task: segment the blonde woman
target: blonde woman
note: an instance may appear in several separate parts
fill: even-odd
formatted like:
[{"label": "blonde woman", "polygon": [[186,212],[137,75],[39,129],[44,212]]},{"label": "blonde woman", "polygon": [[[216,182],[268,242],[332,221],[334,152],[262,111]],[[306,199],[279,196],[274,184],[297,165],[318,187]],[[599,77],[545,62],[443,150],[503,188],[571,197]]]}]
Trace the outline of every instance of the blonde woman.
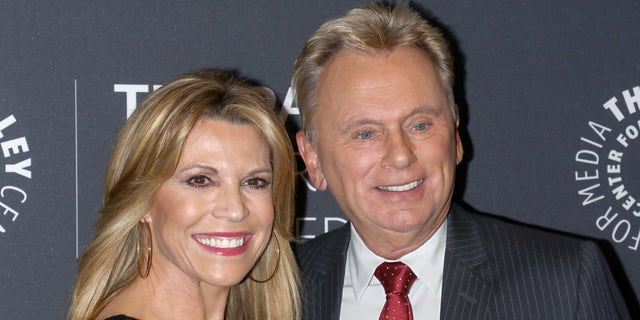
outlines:
[{"label": "blonde woman", "polygon": [[95,237],[81,258],[68,319],[298,319],[300,314],[297,269],[290,246],[290,229],[293,217],[294,167],[292,147],[285,130],[273,111],[273,96],[263,88],[252,86],[225,71],[204,70],[180,76],[149,95],[127,122],[117,140],[107,172],[102,215],[97,224]]}]

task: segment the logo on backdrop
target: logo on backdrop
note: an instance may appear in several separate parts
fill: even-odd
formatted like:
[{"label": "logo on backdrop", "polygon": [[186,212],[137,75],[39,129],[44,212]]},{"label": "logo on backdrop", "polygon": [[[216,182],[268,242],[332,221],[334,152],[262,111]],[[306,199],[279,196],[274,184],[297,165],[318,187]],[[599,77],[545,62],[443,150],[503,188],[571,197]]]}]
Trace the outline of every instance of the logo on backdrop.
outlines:
[{"label": "logo on backdrop", "polygon": [[136,108],[138,104],[138,93],[149,93],[151,89],[154,91],[158,89],[161,85],[152,85],[154,86],[143,84],[114,84],[114,92],[125,93],[126,97],[126,118],[128,119]]},{"label": "logo on backdrop", "polygon": [[0,207],[0,238],[9,232],[12,224],[17,223],[20,216],[20,210],[27,200],[27,193],[24,189],[24,185],[31,180],[31,159],[29,151],[29,146],[26,137],[20,134],[18,121],[14,115],[6,115],[0,114],[0,148],[2,152],[2,171],[0,171]]},{"label": "logo on backdrop", "polygon": [[586,122],[587,133],[580,137],[580,145],[575,155],[575,167],[574,178],[578,188],[577,192],[582,205],[588,212],[596,214],[595,225],[604,235],[615,243],[630,250],[637,251],[640,243],[640,165],[640,106],[640,86],[635,86],[609,98],[602,105],[597,118]]}]

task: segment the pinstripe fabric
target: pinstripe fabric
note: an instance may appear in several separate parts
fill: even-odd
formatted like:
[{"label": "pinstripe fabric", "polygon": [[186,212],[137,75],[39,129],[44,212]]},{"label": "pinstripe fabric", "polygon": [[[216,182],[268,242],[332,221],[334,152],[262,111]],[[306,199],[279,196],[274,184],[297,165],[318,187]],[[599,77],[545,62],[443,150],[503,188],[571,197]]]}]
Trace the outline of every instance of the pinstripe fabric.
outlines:
[{"label": "pinstripe fabric", "polygon": [[[612,278],[605,260],[594,243],[571,238],[516,225],[492,218],[469,213],[454,205],[448,220],[447,245],[445,259],[441,313],[441,319],[630,319],[622,298]],[[303,319],[316,320],[339,319],[346,255],[349,239],[349,225],[345,226],[300,245],[297,249],[298,260],[303,274],[304,310]]]},{"label": "pinstripe fabric", "polygon": [[345,271],[346,257],[350,235],[350,226],[346,225],[331,232],[323,234],[312,240],[298,246],[296,253],[299,265],[302,271],[302,287],[303,319],[339,319]]}]

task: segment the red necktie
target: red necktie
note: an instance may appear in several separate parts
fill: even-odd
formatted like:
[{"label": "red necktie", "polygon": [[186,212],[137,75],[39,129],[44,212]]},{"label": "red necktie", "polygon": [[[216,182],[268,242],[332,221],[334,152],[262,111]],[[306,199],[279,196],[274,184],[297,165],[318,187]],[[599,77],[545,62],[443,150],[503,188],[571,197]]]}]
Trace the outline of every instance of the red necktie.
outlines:
[{"label": "red necktie", "polygon": [[401,262],[384,262],[377,267],[374,273],[384,287],[386,295],[386,302],[383,308],[380,316],[380,320],[394,319],[399,320],[413,320],[412,308],[408,296],[409,291],[412,285],[417,278],[410,268],[405,264]]}]

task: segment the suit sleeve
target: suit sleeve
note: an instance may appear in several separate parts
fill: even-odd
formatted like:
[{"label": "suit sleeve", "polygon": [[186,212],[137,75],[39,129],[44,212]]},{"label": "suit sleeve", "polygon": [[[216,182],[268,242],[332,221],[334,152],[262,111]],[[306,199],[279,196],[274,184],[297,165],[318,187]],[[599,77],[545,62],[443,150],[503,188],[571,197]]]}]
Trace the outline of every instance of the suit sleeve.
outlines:
[{"label": "suit sleeve", "polygon": [[577,287],[577,319],[631,319],[623,298],[613,278],[610,270],[602,254],[596,244],[592,242],[586,242],[581,246],[579,273]]}]

